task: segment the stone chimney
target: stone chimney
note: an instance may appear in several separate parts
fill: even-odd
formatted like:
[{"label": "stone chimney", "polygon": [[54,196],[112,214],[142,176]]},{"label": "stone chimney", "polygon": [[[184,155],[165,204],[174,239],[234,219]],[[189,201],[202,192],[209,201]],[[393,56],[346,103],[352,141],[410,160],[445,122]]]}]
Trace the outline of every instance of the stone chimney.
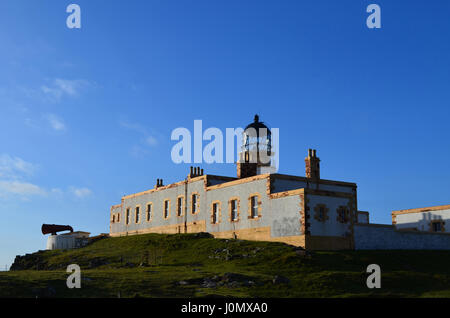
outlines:
[{"label": "stone chimney", "polygon": [[190,168],[190,172],[188,176],[188,178],[193,178],[204,175],[204,170],[199,167],[195,167],[191,166]]},{"label": "stone chimney", "polygon": [[306,176],[307,178],[316,179],[316,180],[320,179],[320,160],[316,155],[316,150],[314,149],[309,149],[308,151],[308,155],[305,159],[305,170]]},{"label": "stone chimney", "polygon": [[158,188],[163,186],[163,179],[157,179],[157,184],[156,182],[155,188]]}]

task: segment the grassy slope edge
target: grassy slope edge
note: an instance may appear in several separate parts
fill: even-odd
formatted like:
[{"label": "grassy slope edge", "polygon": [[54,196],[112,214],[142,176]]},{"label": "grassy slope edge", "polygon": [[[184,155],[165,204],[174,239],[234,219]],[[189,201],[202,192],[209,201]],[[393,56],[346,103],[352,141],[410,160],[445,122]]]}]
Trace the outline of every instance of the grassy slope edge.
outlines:
[{"label": "grassy slope edge", "polygon": [[[352,251],[314,252],[310,254],[282,243],[216,239],[196,234],[181,234],[173,235],[148,234],[135,236],[102,239],[83,248],[74,250],[39,251],[21,259],[21,265],[28,269],[0,273],[0,297],[119,297],[191,297],[214,296],[245,297],[450,297],[450,251]],[[382,288],[375,290],[366,288],[366,269],[369,264],[379,264],[382,271]],[[82,289],[68,289],[66,285],[66,267],[70,264],[78,264],[82,271]],[[278,284],[273,282],[275,276],[283,277]]]}]

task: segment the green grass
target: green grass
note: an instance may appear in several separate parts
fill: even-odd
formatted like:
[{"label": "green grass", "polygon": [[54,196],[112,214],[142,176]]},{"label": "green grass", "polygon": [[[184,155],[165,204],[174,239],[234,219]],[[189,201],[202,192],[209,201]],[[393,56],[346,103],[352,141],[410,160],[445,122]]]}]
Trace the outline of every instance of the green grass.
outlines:
[{"label": "green grass", "polygon": [[[300,255],[294,247],[281,243],[226,240],[199,237],[194,234],[162,235],[157,234],[149,234],[127,237],[102,239],[82,249],[37,252],[24,258],[22,264],[27,270],[0,272],[0,297],[118,297],[119,292],[121,297],[202,297],[206,296],[245,297],[450,297],[450,251],[356,251],[314,252],[307,256]],[[68,289],[66,285],[66,266],[74,263],[80,265],[82,272],[82,289]],[[382,272],[381,289],[370,289],[366,288],[367,266],[374,263],[380,265]],[[229,273],[244,275],[236,281],[243,283],[217,285],[213,287],[206,287],[202,284],[205,278],[222,275]],[[286,284],[273,284],[274,275],[286,277],[290,282]],[[138,266],[143,262],[149,262],[144,266]],[[178,283],[185,280],[183,285]]]}]

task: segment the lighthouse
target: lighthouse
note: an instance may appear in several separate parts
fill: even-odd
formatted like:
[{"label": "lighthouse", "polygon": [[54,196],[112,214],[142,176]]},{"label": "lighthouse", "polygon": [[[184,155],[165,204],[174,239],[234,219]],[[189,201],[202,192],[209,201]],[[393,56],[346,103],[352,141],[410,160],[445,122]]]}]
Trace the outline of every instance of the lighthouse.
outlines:
[{"label": "lighthouse", "polygon": [[259,116],[255,115],[253,122],[246,126],[243,132],[241,150],[239,154],[239,159],[237,163],[237,174],[238,178],[245,178],[261,174],[274,173],[276,169],[272,164],[274,154],[272,142],[272,135],[271,131],[267,125],[259,120]]}]

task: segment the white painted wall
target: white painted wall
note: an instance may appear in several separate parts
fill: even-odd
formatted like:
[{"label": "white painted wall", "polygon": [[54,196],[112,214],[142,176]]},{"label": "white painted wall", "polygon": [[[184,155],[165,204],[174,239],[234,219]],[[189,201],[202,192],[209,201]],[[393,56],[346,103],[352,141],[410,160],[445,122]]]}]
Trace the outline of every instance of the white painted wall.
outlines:
[{"label": "white painted wall", "polygon": [[396,216],[396,229],[416,228],[420,231],[429,231],[430,225],[431,220],[442,220],[446,222],[444,227],[446,233],[450,233],[450,209],[441,210],[425,212],[421,212],[404,214],[400,214]]},{"label": "white painted wall", "polygon": [[[350,234],[350,221],[347,223],[342,223],[338,222],[337,217],[337,209],[341,206],[348,206],[350,198],[331,197],[329,196],[311,195],[307,195],[310,216],[309,220],[310,226],[310,231],[311,235],[324,236],[345,236]],[[319,204],[325,204],[328,209],[328,219],[324,222],[319,221],[314,218],[315,212],[314,208]]]}]

